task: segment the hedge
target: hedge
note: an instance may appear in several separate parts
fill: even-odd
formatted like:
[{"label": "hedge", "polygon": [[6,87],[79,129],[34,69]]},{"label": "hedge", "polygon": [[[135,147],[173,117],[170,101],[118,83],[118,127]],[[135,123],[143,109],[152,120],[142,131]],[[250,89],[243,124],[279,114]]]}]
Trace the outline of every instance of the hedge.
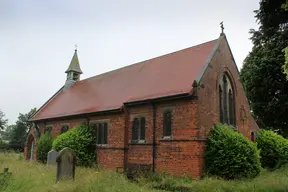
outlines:
[{"label": "hedge", "polygon": [[241,134],[234,131],[231,127],[224,125],[216,125],[211,131],[209,136],[207,140],[204,157],[205,161],[205,168],[208,175],[218,176],[225,179],[232,179],[253,178],[257,176],[260,172],[261,168],[259,151],[257,149],[256,144],[251,142]]},{"label": "hedge", "polygon": [[262,167],[270,169],[276,169],[288,163],[288,140],[277,134],[272,131],[266,130],[261,130],[257,136],[256,140],[257,146],[260,151],[261,161]]},{"label": "hedge", "polygon": [[47,159],[47,153],[51,150],[52,146],[52,142],[53,142],[52,138],[48,132],[47,134],[41,135],[41,136],[37,142],[37,160],[42,163],[46,163]]},{"label": "hedge", "polygon": [[71,148],[76,154],[76,165],[81,166],[90,167],[94,165],[96,161],[95,137],[94,137],[90,128],[87,124],[82,124],[78,126],[77,126],[62,134],[57,137],[56,138],[53,142],[52,148],[59,152],[59,151],[66,147],[67,147]]}]

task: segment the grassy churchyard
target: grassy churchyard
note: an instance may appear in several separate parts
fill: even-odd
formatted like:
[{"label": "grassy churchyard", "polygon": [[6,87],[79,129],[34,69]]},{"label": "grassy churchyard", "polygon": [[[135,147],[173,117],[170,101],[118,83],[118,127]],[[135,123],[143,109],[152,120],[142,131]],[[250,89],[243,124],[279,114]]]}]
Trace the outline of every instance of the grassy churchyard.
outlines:
[{"label": "grassy churchyard", "polygon": [[22,155],[11,153],[6,154],[2,153],[0,155],[0,169],[2,173],[4,168],[9,168],[9,172],[13,175],[7,180],[0,176],[0,191],[3,192],[90,192],[95,191],[100,192],[104,191],[111,192],[117,191],[121,192],[128,191],[140,191],[144,192],[157,191],[164,191],[219,192],[241,192],[259,191],[280,192],[284,192],[288,191],[288,168],[283,168],[273,172],[268,172],[263,170],[259,176],[252,180],[226,181],[214,178],[206,178],[199,180],[193,180],[189,178],[174,178],[167,176],[155,176],[155,175],[145,179],[139,179],[139,182],[131,182],[123,175],[118,173],[106,171],[99,171],[89,168],[76,168],[75,181],[62,181],[57,184],[55,183],[56,177],[56,168],[37,163],[32,163],[24,161]]}]

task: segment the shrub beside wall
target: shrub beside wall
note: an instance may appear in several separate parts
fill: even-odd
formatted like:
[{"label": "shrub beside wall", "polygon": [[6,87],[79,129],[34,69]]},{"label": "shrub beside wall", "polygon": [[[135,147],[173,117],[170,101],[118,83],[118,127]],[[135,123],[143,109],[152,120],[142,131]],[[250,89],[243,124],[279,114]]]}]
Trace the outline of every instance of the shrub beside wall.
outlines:
[{"label": "shrub beside wall", "polygon": [[51,150],[52,146],[52,141],[53,143],[52,136],[51,138],[50,134],[45,134],[41,136],[37,142],[37,159],[39,162],[46,163],[47,159],[47,153]]},{"label": "shrub beside wall", "polygon": [[79,166],[83,166],[90,167],[94,165],[96,161],[95,137],[93,136],[92,131],[88,125],[86,124],[82,124],[80,125],[75,127],[66,132],[60,135],[54,140],[53,145],[53,149],[54,149],[59,152],[61,150],[66,147],[73,149],[76,154],[76,164]]},{"label": "shrub beside wall", "polygon": [[288,140],[277,134],[272,131],[265,130],[261,130],[257,136],[256,140],[257,146],[260,150],[261,161],[262,167],[270,169],[275,169],[280,167],[288,163]]},{"label": "shrub beside wall", "polygon": [[224,125],[216,125],[211,131],[206,144],[206,148],[204,157],[206,170],[208,174],[221,177],[225,179],[231,179],[252,178],[256,177],[260,172],[261,167],[260,160],[260,156],[255,144],[251,142],[241,134],[234,131],[231,127]]}]

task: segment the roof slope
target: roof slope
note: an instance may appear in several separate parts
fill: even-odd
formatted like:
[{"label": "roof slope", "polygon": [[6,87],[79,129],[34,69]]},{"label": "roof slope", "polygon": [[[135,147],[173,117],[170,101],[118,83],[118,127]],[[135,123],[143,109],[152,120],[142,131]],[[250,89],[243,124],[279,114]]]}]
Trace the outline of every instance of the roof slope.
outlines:
[{"label": "roof slope", "polygon": [[185,49],[162,56],[135,64],[86,79],[78,82],[72,87],[65,91],[61,91],[36,113],[32,120],[36,120],[53,118],[81,114],[122,108],[123,103],[158,98],[191,92],[193,82],[202,69],[218,40],[214,40],[196,46]]}]

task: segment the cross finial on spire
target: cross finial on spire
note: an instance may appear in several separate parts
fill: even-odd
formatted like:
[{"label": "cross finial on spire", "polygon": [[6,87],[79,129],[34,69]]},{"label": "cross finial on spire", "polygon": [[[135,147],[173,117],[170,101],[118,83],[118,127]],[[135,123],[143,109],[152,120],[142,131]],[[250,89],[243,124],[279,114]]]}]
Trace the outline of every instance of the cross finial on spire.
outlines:
[{"label": "cross finial on spire", "polygon": [[78,46],[79,45],[75,44],[75,51],[77,51]]},{"label": "cross finial on spire", "polygon": [[224,32],[224,29],[223,20],[220,24],[221,30],[221,34],[225,33]]}]

